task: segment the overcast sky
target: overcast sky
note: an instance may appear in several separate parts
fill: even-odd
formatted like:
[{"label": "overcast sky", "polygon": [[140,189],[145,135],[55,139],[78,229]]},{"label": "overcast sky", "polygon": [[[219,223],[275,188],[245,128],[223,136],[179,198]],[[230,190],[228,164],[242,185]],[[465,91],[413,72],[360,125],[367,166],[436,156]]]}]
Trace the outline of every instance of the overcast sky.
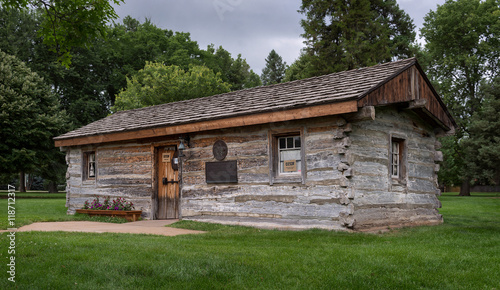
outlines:
[{"label": "overcast sky", "polygon": [[[273,48],[290,65],[299,56],[300,50],[304,47],[303,40],[300,36],[303,32],[300,22],[303,15],[297,12],[301,4],[301,0],[174,0],[124,0],[126,1],[115,9],[120,18],[129,15],[143,22],[145,18],[151,19],[154,24],[161,28],[190,33],[191,39],[198,42],[200,48],[205,49],[210,44],[221,46],[232,54],[233,58],[240,54],[245,58],[253,70],[260,75],[265,64],[265,59]],[[435,10],[438,4],[443,4],[446,0],[397,0],[401,8],[411,16],[418,29],[422,26],[424,16],[431,10]]]}]

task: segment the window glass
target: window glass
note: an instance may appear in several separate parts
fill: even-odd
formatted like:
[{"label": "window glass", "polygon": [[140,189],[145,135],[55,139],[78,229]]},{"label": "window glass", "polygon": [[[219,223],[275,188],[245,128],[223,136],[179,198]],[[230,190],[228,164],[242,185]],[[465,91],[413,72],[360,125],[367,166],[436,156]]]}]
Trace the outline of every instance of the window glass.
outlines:
[{"label": "window glass", "polygon": [[403,140],[393,140],[395,139],[391,140],[391,170],[391,176],[395,178],[397,178],[401,176],[401,160],[402,156],[401,154],[402,144]]},{"label": "window glass", "polygon": [[91,151],[93,152],[84,152],[83,155],[83,162],[82,166],[83,172],[82,174],[83,180],[91,179],[95,178],[97,173],[96,162],[96,156],[95,151]]},{"label": "window glass", "polygon": [[300,136],[291,136],[287,137],[282,137],[278,138],[279,148],[279,173],[296,173],[301,172],[301,147]]},{"label": "window glass", "polygon": [[88,156],[88,177],[95,177],[95,153],[89,153]]},{"label": "window glass", "polygon": [[279,138],[279,148],[282,149],[286,149],[286,138]]}]

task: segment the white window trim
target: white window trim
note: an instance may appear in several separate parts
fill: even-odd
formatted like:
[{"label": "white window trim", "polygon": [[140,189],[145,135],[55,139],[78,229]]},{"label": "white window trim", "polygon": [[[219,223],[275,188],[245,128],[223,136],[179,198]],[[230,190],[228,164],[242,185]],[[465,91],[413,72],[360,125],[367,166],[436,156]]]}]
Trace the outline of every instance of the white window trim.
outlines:
[{"label": "white window trim", "polygon": [[[268,139],[269,145],[269,171],[270,185],[273,185],[275,183],[300,183],[305,184],[306,174],[305,151],[305,142],[304,138],[303,129],[291,129],[283,130],[269,131],[269,135]],[[296,136],[300,137],[301,146],[300,147],[300,156],[301,160],[300,171],[288,173],[284,172],[280,172],[280,161],[279,138],[284,137],[291,137]]]}]

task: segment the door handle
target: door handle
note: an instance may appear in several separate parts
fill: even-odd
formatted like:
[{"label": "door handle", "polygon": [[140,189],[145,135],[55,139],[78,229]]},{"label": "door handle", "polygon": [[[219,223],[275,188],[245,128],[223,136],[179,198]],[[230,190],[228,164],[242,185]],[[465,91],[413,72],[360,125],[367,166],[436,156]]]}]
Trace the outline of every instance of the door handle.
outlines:
[{"label": "door handle", "polygon": [[173,180],[169,181],[167,178],[163,178],[162,181],[163,184],[166,185],[170,183],[177,183],[180,181]]}]

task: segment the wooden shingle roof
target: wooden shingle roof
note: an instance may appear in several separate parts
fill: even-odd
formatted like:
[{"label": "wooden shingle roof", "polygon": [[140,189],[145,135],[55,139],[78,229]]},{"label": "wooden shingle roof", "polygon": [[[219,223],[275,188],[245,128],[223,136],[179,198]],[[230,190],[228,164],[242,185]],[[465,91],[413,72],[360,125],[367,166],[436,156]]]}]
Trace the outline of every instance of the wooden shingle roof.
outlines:
[{"label": "wooden shingle roof", "polygon": [[416,64],[416,58],[402,60],[370,67],[347,71],[274,85],[258,87],[201,98],[118,112],[75,130],[54,138],[57,146],[62,146],[62,140],[110,134],[130,132],[141,130],[192,124],[205,121],[225,119],[269,112],[277,112],[328,104],[333,104],[360,100],[407,69]]}]

